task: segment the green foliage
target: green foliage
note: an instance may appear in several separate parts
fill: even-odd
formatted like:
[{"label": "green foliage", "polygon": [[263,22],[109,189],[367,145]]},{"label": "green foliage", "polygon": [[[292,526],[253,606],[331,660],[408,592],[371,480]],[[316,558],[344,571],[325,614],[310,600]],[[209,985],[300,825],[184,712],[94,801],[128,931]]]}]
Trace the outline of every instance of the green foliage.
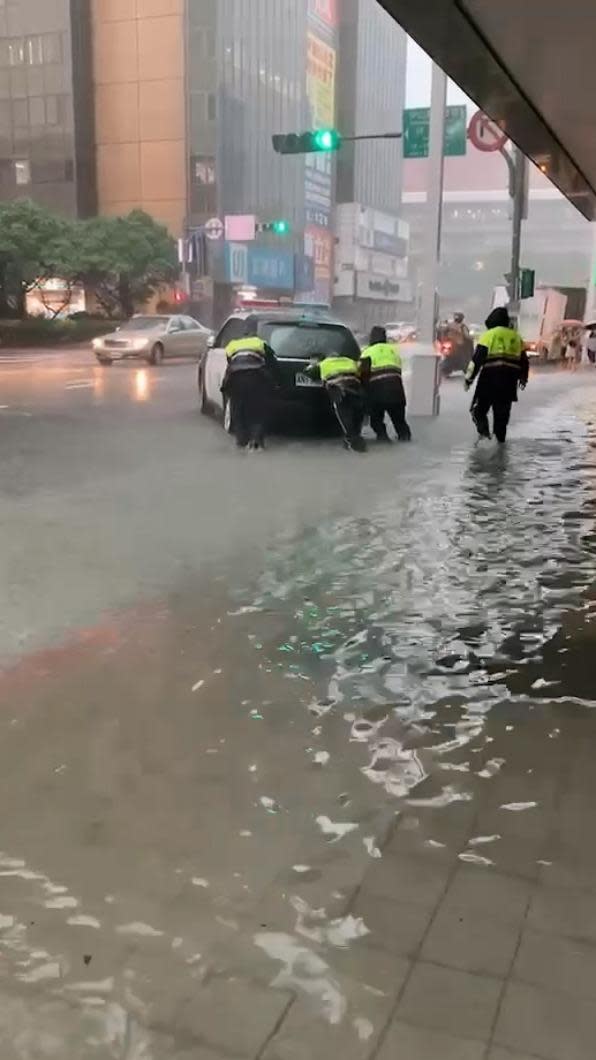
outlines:
[{"label": "green foliage", "polygon": [[93,293],[108,316],[129,316],[162,285],[174,280],[178,272],[176,244],[166,229],[141,210],[135,210],[125,217],[99,217],[84,221],[72,221],[53,214],[39,204],[26,200],[0,204],[0,287],[4,292],[12,285],[22,305],[26,292],[38,287],[51,276],[64,279],[67,291],[77,284],[83,284]]},{"label": "green foliage", "polygon": [[115,323],[104,320],[90,319],[77,321],[61,319],[51,320],[41,317],[17,321],[0,321],[0,347],[5,348],[42,347],[59,347],[63,345],[85,345],[92,339],[99,335],[111,332]]}]

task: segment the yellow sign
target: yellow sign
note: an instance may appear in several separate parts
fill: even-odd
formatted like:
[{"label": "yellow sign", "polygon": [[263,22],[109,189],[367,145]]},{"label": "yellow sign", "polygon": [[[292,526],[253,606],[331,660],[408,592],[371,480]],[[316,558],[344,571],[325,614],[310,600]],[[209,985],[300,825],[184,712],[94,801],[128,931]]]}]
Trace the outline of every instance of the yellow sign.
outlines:
[{"label": "yellow sign", "polygon": [[307,95],[312,108],[314,128],[333,127],[335,120],[335,92],[336,70],[336,53],[334,49],[313,34],[309,32],[307,46]]}]

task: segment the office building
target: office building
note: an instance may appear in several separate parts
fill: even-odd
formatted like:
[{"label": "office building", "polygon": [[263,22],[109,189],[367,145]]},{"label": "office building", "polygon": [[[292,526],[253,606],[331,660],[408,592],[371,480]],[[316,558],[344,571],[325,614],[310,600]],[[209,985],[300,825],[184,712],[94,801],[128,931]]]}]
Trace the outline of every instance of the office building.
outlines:
[{"label": "office building", "polygon": [[[345,144],[338,161],[337,194],[337,244],[335,270],[335,298],[344,315],[362,330],[372,324],[398,318],[402,313],[402,303],[410,302],[411,294],[408,278],[408,227],[401,218],[402,148],[400,139],[384,141],[372,140]],[[338,125],[345,137],[401,131],[405,94],[407,36],[376,0],[342,0],[339,30],[339,94]]]},{"label": "office building", "polygon": [[10,199],[29,196],[66,215],[89,215],[96,209],[94,154],[90,11],[86,0],[5,0],[0,5],[0,199]]}]

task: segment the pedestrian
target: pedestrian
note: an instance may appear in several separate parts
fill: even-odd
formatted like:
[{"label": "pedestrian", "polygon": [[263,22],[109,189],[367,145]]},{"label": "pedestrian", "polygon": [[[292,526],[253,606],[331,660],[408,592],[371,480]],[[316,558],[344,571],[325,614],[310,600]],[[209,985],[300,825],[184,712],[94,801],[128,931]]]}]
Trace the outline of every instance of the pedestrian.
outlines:
[{"label": "pedestrian", "polygon": [[264,448],[272,392],[279,376],[279,367],[273,351],[258,335],[258,319],[250,315],[245,322],[245,337],[229,343],[226,349],[227,366],[221,390],[231,406],[232,425],[238,448],[259,450]]},{"label": "pedestrian", "polygon": [[[568,343],[566,350],[566,360],[569,370],[573,372],[576,371],[578,364],[578,344],[576,339],[571,338]],[[579,355],[581,359],[581,346],[579,349]]]},{"label": "pedestrian", "polygon": [[312,362],[305,371],[310,377],[323,383],[330,399],[335,415],[341,427],[345,448],[358,452],[366,452],[366,444],[361,435],[365,409],[359,362],[349,357],[332,354],[317,362]]},{"label": "pedestrian", "polygon": [[379,442],[390,442],[385,420],[386,414],[391,419],[398,439],[402,441],[411,441],[411,433],[406,417],[406,397],[402,379],[402,361],[399,349],[396,345],[388,343],[386,329],[380,326],[376,326],[371,329],[369,344],[363,351],[361,357],[361,376],[367,399],[371,426],[375,433]]},{"label": "pedestrian", "polygon": [[596,328],[592,328],[587,339],[586,349],[589,361],[593,366],[596,362]]},{"label": "pedestrian", "polygon": [[497,308],[487,317],[485,333],[481,336],[465,376],[466,391],[478,380],[471,408],[472,416],[480,437],[491,438],[488,415],[492,409],[494,435],[500,444],[505,443],[512,405],[517,399],[518,387],[525,390],[529,373],[529,363],[523,340],[518,331],[512,327],[508,311],[504,308]]}]

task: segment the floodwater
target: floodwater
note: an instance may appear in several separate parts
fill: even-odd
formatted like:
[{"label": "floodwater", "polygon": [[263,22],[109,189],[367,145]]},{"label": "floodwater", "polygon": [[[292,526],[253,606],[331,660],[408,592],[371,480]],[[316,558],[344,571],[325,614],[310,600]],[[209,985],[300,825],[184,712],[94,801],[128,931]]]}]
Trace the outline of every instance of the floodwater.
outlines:
[{"label": "floodwater", "polygon": [[437,901],[458,866],[505,874],[533,886],[592,874],[593,857],[583,844],[596,798],[593,766],[596,654],[593,649],[596,482],[596,427],[581,403],[576,411],[543,420],[539,437],[518,437],[505,452],[465,446],[432,476],[377,504],[367,516],[345,517],[281,542],[259,578],[231,590],[222,572],[199,584],[187,582],[166,600],[116,619],[90,641],[8,674],[3,685],[0,747],[5,809],[0,851],[0,1040],[3,1058],[166,1060],[194,1056],[199,1043],[232,1056],[317,1057],[341,1046],[371,1056],[396,1004],[388,955],[417,960],[421,936],[390,942],[363,899],[395,865],[395,881],[381,897],[418,909],[425,904],[399,876],[399,857],[428,866]]}]

